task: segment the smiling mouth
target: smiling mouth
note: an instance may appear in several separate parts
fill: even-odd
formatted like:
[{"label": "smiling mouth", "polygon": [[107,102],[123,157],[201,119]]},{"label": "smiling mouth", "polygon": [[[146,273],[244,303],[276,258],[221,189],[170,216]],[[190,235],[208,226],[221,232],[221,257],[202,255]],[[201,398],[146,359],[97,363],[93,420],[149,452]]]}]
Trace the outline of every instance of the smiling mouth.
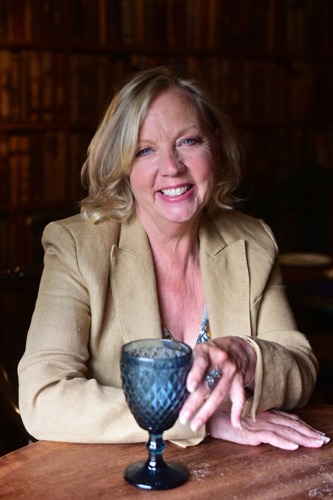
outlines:
[{"label": "smiling mouth", "polygon": [[171,197],[180,196],[187,192],[191,187],[191,185],[186,185],[188,186],[176,187],[178,188],[163,189],[159,191],[163,194],[163,195]]}]

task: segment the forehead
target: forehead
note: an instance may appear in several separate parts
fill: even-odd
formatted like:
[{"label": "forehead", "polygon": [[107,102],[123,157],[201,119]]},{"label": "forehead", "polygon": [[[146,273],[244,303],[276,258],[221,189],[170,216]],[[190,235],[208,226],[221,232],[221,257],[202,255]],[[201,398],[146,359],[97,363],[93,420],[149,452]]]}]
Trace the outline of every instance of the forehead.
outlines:
[{"label": "forehead", "polygon": [[191,99],[187,92],[181,89],[174,88],[164,91],[154,98],[150,104],[139,130],[139,137],[140,139],[148,133],[153,134],[161,132],[162,130],[172,135],[181,129],[185,129],[193,127],[201,129],[199,115],[194,103]]},{"label": "forehead", "polygon": [[162,114],[160,115],[166,116],[177,113],[185,116],[189,115],[197,117],[198,113],[194,103],[187,92],[184,90],[176,88],[172,88],[164,91],[153,99],[148,108],[147,115],[151,116],[155,114],[157,115]]}]

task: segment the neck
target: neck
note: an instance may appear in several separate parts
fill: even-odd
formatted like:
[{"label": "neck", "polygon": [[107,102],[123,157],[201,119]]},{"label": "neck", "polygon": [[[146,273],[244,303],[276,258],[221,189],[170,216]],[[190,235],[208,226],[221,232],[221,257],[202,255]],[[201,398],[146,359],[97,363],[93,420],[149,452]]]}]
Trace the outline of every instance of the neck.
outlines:
[{"label": "neck", "polygon": [[157,222],[143,218],[139,217],[148,237],[153,255],[155,259],[164,261],[164,263],[177,260],[185,263],[190,259],[195,259],[199,258],[199,248],[198,231],[200,220],[200,216],[196,220],[185,224],[177,223],[164,223],[160,224]]}]

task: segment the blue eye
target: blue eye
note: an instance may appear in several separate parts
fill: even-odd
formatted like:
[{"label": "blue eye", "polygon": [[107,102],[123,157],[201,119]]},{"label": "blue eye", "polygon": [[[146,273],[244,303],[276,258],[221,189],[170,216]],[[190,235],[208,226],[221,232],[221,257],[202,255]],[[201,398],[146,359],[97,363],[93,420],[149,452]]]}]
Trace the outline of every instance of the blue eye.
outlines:
[{"label": "blue eye", "polygon": [[185,138],[181,143],[185,145],[192,145],[197,143],[198,142],[197,139],[191,138]]},{"label": "blue eye", "polygon": [[136,153],[136,157],[140,156],[144,156],[149,154],[152,151],[151,148],[144,148]]}]

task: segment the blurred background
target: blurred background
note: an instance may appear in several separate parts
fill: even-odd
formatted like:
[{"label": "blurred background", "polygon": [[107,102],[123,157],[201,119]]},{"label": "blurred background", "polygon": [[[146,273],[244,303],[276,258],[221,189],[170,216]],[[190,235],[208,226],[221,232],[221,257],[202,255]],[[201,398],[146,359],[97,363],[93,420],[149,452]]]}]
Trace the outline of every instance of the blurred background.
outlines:
[{"label": "blurred background", "polygon": [[0,409],[0,454],[27,442],[15,406],[17,399],[16,363],[22,354],[39,282],[43,259],[40,240],[43,229],[48,222],[77,212],[77,202],[85,195],[80,183],[80,171],[89,142],[117,85],[135,71],[163,64],[172,64],[187,75],[201,79],[232,119],[244,152],[245,160],[243,182],[239,194],[242,199],[239,209],[265,220],[270,224],[276,236],[282,256],[281,262],[289,296],[300,326],[307,334],[321,362],[319,382],[313,397],[314,402],[333,402],[332,390],[329,383],[333,373],[333,328],[332,324],[333,186],[333,1],[327,0],[0,0],[0,312],[2,320],[0,328],[0,366],[2,375]]}]

